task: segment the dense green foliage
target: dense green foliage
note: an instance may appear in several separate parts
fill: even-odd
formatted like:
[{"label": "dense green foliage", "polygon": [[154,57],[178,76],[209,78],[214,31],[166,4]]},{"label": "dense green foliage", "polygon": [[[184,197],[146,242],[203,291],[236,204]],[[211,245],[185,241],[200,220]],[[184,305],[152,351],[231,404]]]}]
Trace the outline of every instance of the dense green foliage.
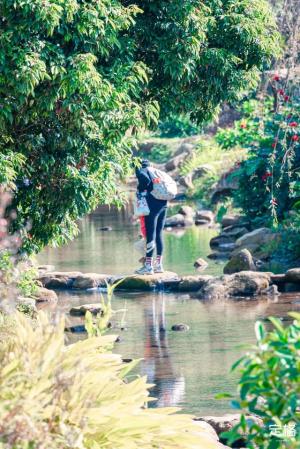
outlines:
[{"label": "dense green foliage", "polygon": [[159,122],[158,126],[158,130],[157,134],[161,137],[166,137],[170,138],[175,137],[185,137],[195,135],[200,133],[201,129],[196,123],[192,122],[188,115],[179,115],[171,114],[163,121]]},{"label": "dense green foliage", "polygon": [[299,430],[300,426],[300,358],[299,354],[300,348],[300,314],[292,314],[295,318],[294,323],[286,327],[283,326],[279,319],[270,318],[274,328],[267,332],[262,323],[256,323],[256,330],[257,344],[247,355],[237,362],[235,369],[239,366],[241,370],[241,377],[239,383],[240,400],[234,403],[235,407],[242,409],[245,414],[250,413],[258,415],[263,421],[263,426],[259,426],[254,421],[244,419],[246,415],[242,415],[241,422],[229,434],[223,435],[229,438],[229,445],[235,440],[239,440],[242,432],[246,439],[245,447],[252,449],[256,448],[263,449],[294,449],[299,448],[300,440]]},{"label": "dense green foliage", "polygon": [[76,233],[75,220],[91,210],[100,202],[119,201],[121,196],[117,180],[127,174],[132,160],[130,150],[138,130],[156,124],[160,108],[162,117],[172,113],[191,113],[198,122],[209,119],[223,100],[237,98],[245,89],[255,85],[259,72],[278,51],[278,39],[272,15],[265,0],[224,1],[207,0],[163,1],[137,1],[133,6],[127,1],[96,0],[92,2],[75,0],[3,0],[0,5],[1,26],[0,83],[0,181],[8,183],[15,191],[13,206],[18,213],[14,226],[22,231],[25,251],[37,251],[48,243],[61,244]]},{"label": "dense green foliage", "polygon": [[168,161],[172,155],[172,152],[168,145],[167,145],[163,143],[158,143],[154,145],[151,149],[150,153],[146,152],[140,151],[139,156],[142,158],[148,159],[148,158],[152,161],[150,162],[159,163],[164,163]]},{"label": "dense green foliage", "polygon": [[295,95],[285,94],[280,96],[277,111],[273,111],[273,103],[270,98],[266,98],[264,102],[250,101],[245,106],[246,113],[242,119],[236,122],[232,129],[219,131],[215,139],[226,149],[236,146],[244,148],[248,154],[247,159],[240,164],[239,170],[235,171],[234,175],[239,177],[239,188],[236,193],[235,200],[236,205],[242,209],[250,219],[259,224],[273,224],[288,219],[291,209],[296,215],[300,210],[300,140],[299,131],[300,109],[300,98],[296,96],[297,90],[295,90]]},{"label": "dense green foliage", "polygon": [[[64,329],[65,325],[63,318],[56,323],[49,317],[40,313],[34,324],[20,314],[9,317],[10,325],[4,325],[5,339],[0,343],[0,449],[7,449],[130,449],[152,449],[156,448],[173,449],[215,449],[219,445],[206,430],[192,420],[192,416],[176,414],[177,409],[171,408],[151,409],[144,406],[150,401],[146,377],[136,377],[126,382],[125,377],[136,363],[125,365],[119,355],[111,353],[115,336],[94,336],[82,341],[67,345],[65,341]],[[4,321],[0,314],[0,324]],[[0,326],[1,338],[3,330]]]}]

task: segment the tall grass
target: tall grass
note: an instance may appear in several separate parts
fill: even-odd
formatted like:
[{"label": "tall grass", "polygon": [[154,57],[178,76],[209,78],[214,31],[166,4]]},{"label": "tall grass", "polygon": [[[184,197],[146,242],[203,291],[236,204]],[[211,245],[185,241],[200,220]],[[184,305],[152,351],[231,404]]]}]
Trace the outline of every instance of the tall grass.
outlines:
[{"label": "tall grass", "polygon": [[0,346],[0,449],[151,449],[210,449],[218,447],[218,442],[187,415],[175,414],[177,410],[172,408],[146,409],[149,401],[149,386],[145,377],[138,377],[129,383],[124,378],[134,364],[123,364],[120,356],[112,353],[115,336],[94,336],[67,346],[64,333],[65,323],[63,317],[53,322],[45,313],[40,313],[34,323],[21,314],[17,312],[13,317],[14,323],[10,328]]}]

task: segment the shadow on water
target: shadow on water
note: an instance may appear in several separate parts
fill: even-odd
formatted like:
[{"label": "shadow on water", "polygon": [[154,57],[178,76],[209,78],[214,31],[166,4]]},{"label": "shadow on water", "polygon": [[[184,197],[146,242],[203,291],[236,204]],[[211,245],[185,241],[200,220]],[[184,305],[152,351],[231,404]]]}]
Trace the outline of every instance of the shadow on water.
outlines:
[{"label": "shadow on water", "polygon": [[[228,402],[214,400],[215,394],[222,392],[235,393],[238,378],[230,372],[231,365],[246,351],[241,346],[254,343],[254,324],[257,319],[264,319],[271,315],[285,318],[289,310],[300,310],[300,294],[285,294],[276,299],[259,298],[255,300],[206,302],[192,299],[187,295],[161,292],[116,292],[113,301],[114,310],[126,308],[125,325],[126,330],[120,330],[124,325],[119,314],[114,314],[111,332],[120,336],[120,342],[116,344],[114,351],[121,354],[124,359],[143,359],[132,375],[147,375],[148,382],[155,385],[151,390],[151,396],[157,399],[150,406],[180,406],[186,411],[199,415],[212,414],[219,415],[232,411]],[[81,224],[82,232],[76,240],[62,249],[48,249],[38,257],[40,262],[54,264],[58,270],[79,270],[84,272],[131,273],[136,266],[139,255],[133,251],[133,244],[138,234],[138,228],[130,223],[131,210],[118,213],[113,209],[104,213],[102,208],[99,212],[88,217]],[[209,252],[209,239],[216,234],[216,229],[200,228],[196,227],[180,231],[178,235],[166,233],[166,266],[171,270],[183,274],[194,273],[193,263],[197,257],[206,257]],[[82,319],[69,316],[69,311],[72,306],[87,303],[96,303],[100,301],[99,292],[59,292],[58,311],[66,314],[68,324],[82,324]],[[175,332],[171,330],[172,324],[185,323],[191,328],[188,332]],[[223,266],[209,262],[210,266],[204,274],[220,274]],[[112,226],[112,232],[98,231],[99,227]],[[84,337],[74,334],[69,337],[71,341]]]}]

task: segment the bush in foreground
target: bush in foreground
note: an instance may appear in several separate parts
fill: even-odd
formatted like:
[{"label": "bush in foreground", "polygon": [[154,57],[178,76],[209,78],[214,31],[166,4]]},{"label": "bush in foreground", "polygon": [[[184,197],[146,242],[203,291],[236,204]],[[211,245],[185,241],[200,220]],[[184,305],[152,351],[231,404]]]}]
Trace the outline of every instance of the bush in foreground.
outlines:
[{"label": "bush in foreground", "polygon": [[145,407],[149,400],[148,386],[144,377],[128,382],[123,380],[133,364],[124,366],[120,356],[111,352],[115,336],[95,336],[68,346],[65,344],[64,319],[54,324],[42,313],[34,324],[20,314],[15,314],[14,322],[0,347],[0,449],[7,449],[72,449],[126,449],[162,448],[167,449],[212,449],[218,447],[218,443],[187,415],[174,414],[177,409],[167,408],[152,410]]},{"label": "bush in foreground", "polygon": [[[233,405],[246,414],[241,417],[240,423],[231,432],[222,435],[228,439],[228,445],[241,438],[241,434],[245,435],[246,443],[245,447],[249,449],[299,449],[300,445],[300,314],[290,313],[296,319],[291,325],[284,327],[279,319],[269,318],[274,327],[271,331],[267,331],[261,322],[256,322],[256,331],[257,343],[246,356],[239,360],[233,368],[236,369],[239,365],[241,372],[241,377],[239,383],[239,401],[234,401]],[[254,422],[245,418],[248,413],[257,415],[263,420],[263,427]]]}]

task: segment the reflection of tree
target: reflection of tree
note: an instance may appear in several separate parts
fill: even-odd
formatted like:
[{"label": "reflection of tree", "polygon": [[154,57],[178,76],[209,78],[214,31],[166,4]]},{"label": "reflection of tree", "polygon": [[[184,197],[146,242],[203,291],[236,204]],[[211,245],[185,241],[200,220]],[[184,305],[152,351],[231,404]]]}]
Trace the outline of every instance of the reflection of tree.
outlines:
[{"label": "reflection of tree", "polygon": [[171,357],[169,350],[166,328],[165,315],[165,299],[163,293],[157,296],[153,296],[152,300],[144,310],[145,322],[145,340],[144,355],[143,372],[147,375],[149,383],[156,384],[151,390],[151,396],[157,399],[153,405],[158,407],[173,406],[177,405],[183,398],[185,390],[185,381],[183,376],[176,377],[172,364]]}]

